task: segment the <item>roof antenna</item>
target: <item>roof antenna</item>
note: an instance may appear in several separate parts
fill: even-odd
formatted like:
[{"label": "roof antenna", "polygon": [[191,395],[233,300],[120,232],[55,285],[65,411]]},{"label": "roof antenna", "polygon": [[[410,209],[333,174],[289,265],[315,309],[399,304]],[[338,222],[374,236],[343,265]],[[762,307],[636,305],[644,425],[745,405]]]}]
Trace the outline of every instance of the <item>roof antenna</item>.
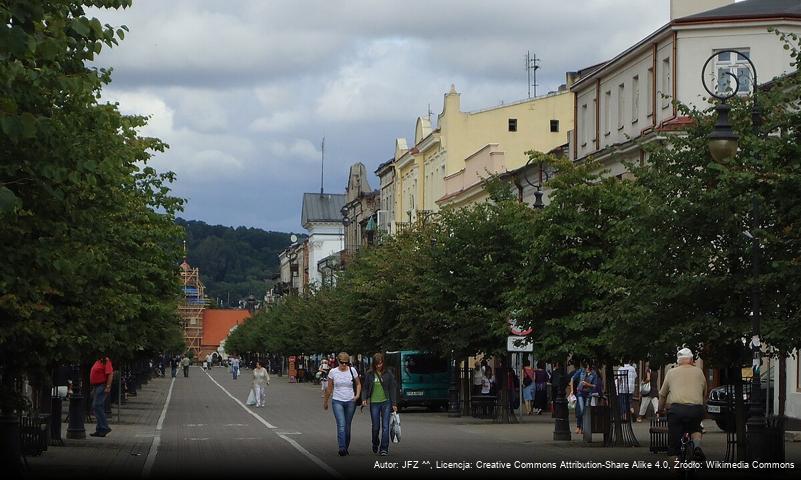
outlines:
[{"label": "roof antenna", "polygon": [[433,112],[431,110],[431,106],[429,102],[428,107],[428,118],[429,124],[431,121],[431,116]]},{"label": "roof antenna", "polygon": [[323,181],[324,177],[324,154],[325,142],[325,138],[323,135],[321,145],[321,184],[320,195],[323,196],[324,194],[324,185]]},{"label": "roof antenna", "polygon": [[[541,60],[536,57],[536,53],[533,54],[528,50],[525,56],[525,68],[527,72],[528,80],[528,98],[530,99],[532,96],[532,85],[534,88],[533,93],[536,98],[536,89],[537,85],[536,76],[536,72],[540,67],[537,63]],[[533,77],[533,84],[532,81],[532,75]]]}]

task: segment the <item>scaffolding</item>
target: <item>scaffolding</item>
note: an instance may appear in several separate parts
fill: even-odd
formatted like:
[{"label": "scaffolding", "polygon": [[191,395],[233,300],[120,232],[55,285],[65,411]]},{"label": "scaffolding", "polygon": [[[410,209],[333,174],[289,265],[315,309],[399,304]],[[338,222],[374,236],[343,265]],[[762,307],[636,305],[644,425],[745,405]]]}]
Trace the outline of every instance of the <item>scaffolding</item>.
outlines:
[{"label": "scaffolding", "polygon": [[187,351],[192,351],[195,358],[199,358],[201,349],[203,330],[203,313],[206,307],[206,301],[204,287],[200,280],[199,269],[192,268],[185,259],[181,266],[181,279],[183,288],[184,298],[179,307],[179,313],[183,323],[184,335]]}]

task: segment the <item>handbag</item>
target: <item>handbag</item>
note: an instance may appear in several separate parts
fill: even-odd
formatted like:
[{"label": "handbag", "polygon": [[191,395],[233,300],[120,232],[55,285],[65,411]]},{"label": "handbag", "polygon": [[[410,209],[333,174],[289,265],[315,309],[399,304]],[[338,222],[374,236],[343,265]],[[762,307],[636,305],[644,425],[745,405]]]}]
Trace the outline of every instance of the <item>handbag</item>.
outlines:
[{"label": "handbag", "polygon": [[649,382],[642,382],[641,384],[640,391],[641,395],[646,396],[644,395],[649,395],[651,391],[651,383]]},{"label": "handbag", "polygon": [[568,398],[568,407],[570,410],[574,410],[576,406],[577,399],[575,395],[571,394]]},{"label": "handbag", "polygon": [[390,428],[390,438],[393,443],[400,443],[401,437],[401,426],[399,414],[396,412],[391,413]]},{"label": "handbag", "polygon": [[355,400],[355,405],[358,406],[362,406],[363,401],[361,397],[357,395],[357,387],[353,373],[353,367],[349,366],[349,370],[352,377],[352,386],[354,394]]}]

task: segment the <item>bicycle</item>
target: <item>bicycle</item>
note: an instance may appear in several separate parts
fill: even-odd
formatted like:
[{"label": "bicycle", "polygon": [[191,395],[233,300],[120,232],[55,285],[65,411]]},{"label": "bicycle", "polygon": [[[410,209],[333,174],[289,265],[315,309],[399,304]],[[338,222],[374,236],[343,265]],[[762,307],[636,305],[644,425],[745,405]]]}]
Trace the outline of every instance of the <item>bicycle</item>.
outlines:
[{"label": "bicycle", "polygon": [[706,457],[700,448],[696,449],[695,444],[689,431],[685,431],[682,437],[679,455],[677,458],[678,462],[678,467],[680,471],[680,477],[687,479],[692,478],[693,474],[696,470],[705,468]]}]

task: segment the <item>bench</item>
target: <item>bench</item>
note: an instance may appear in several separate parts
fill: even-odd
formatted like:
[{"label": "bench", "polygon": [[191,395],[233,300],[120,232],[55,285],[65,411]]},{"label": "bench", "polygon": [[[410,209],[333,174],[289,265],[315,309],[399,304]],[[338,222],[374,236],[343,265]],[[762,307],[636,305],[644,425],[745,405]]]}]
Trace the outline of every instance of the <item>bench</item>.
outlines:
[{"label": "bench", "polygon": [[658,417],[654,416],[650,421],[649,433],[650,437],[650,443],[649,450],[653,453],[662,453],[668,451],[668,436],[667,417]]},{"label": "bench", "polygon": [[472,397],[470,402],[471,416],[475,418],[486,419],[492,419],[496,417],[497,410],[497,396],[491,395],[478,395]]}]

